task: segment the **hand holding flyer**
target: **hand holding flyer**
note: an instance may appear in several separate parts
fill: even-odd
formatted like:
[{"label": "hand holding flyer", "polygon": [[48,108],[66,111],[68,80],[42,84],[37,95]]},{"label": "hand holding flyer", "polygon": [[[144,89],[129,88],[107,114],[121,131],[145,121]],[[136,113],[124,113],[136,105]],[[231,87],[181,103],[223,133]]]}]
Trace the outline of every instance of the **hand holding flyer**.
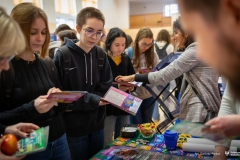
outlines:
[{"label": "hand holding flyer", "polygon": [[89,92],[85,91],[61,91],[63,92],[52,93],[49,95],[47,99],[54,99],[56,102],[61,103],[71,103],[77,100],[83,96],[87,93]]},{"label": "hand holding flyer", "polygon": [[142,102],[142,100],[127,93],[116,88],[112,87],[110,87],[110,88],[107,92],[103,98],[108,102],[113,105],[124,111],[129,113],[133,115],[137,115],[136,114]]},{"label": "hand holding flyer", "polygon": [[18,141],[18,150],[15,154],[15,156],[20,156],[34,153],[38,152],[43,151],[45,150],[48,142],[49,128],[49,126],[43,128],[41,128],[29,134],[31,135],[27,138],[22,139]]},{"label": "hand holding flyer", "polygon": [[199,137],[203,137],[211,140],[214,141],[218,142],[222,142],[226,140],[226,137],[222,135],[217,134],[213,134],[207,133],[202,132],[202,129],[209,127],[209,126],[203,124],[191,122],[185,121],[182,122],[174,125],[175,126],[170,127],[170,130],[180,133],[184,133]]}]

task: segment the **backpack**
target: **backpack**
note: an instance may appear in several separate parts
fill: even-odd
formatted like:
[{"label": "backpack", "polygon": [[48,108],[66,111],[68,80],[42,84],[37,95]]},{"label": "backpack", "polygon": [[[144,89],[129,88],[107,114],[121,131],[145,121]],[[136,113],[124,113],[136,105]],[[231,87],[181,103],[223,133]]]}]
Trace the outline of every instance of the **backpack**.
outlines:
[{"label": "backpack", "polygon": [[155,43],[154,43],[156,51],[159,57],[159,59],[163,59],[166,55],[167,56],[166,48],[168,47],[169,43],[166,43],[162,49],[159,49],[158,45]]},{"label": "backpack", "polygon": [[[15,72],[12,64],[10,61],[9,65],[10,67],[8,71],[4,71],[2,75],[3,77],[3,81],[9,83],[5,83],[5,98],[7,99],[6,104],[6,105],[10,107],[10,104],[7,102],[10,102],[11,98],[12,90],[14,85],[15,79]],[[54,85],[59,85],[58,76],[57,70],[53,61],[50,57],[46,57],[43,61],[47,70],[48,70],[49,76]]]},{"label": "backpack", "polygon": [[[65,45],[58,49],[58,51],[60,51],[62,53],[64,62],[64,72],[65,70],[64,75],[65,73],[64,77],[64,81],[63,79],[64,86],[68,86],[67,83],[68,85],[67,80],[67,78],[66,78],[71,68],[71,53],[69,49],[66,45]],[[98,68],[101,75],[102,68],[103,69],[105,58],[106,57],[105,54],[106,54],[103,50],[103,49],[98,46],[96,46],[97,48],[97,54]]]},{"label": "backpack", "polygon": [[131,60],[132,60],[133,50],[133,48],[132,47],[128,47],[127,49],[128,51],[128,55],[130,59]]}]

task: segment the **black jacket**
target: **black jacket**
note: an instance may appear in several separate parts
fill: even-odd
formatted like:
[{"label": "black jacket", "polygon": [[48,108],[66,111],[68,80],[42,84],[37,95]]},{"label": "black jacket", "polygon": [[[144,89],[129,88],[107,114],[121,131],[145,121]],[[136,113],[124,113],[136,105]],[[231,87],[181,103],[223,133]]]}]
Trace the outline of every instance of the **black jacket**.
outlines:
[{"label": "black jacket", "polygon": [[61,113],[66,110],[66,105],[60,103],[58,107],[54,107],[47,112],[42,114],[39,113],[34,106],[34,100],[41,95],[46,95],[49,89],[55,86],[59,88],[61,87],[54,85],[50,78],[48,71],[44,64],[43,60],[39,58],[37,54],[35,54],[36,60],[30,63],[21,59],[17,60],[15,57],[11,62],[15,73],[14,81],[12,90],[10,98],[6,98],[6,89],[5,87],[7,83],[11,83],[9,79],[4,79],[2,75],[7,73],[5,72],[10,72],[10,70],[1,72],[0,91],[0,123],[4,125],[13,125],[20,122],[28,122],[33,123],[41,127],[50,126],[49,141],[55,140],[65,133],[65,128],[60,116]]},{"label": "black jacket", "polygon": [[[64,43],[69,49],[71,53],[71,68],[67,75],[65,75],[64,61],[62,53],[58,50],[54,58],[54,62],[57,68],[60,80],[64,90],[75,91],[86,91],[90,93],[86,94],[77,101],[70,105],[68,109],[73,111],[71,112],[67,112],[63,114],[63,117],[67,131],[67,135],[71,137],[76,137],[81,136],[95,132],[103,129],[104,125],[104,120],[106,112],[105,106],[99,106],[100,98],[104,96],[104,95],[111,86],[112,82],[112,78],[111,69],[107,57],[103,58],[105,59],[103,68],[100,73],[98,65],[98,59],[95,46],[87,53],[75,44],[72,40],[65,38]],[[62,82],[64,82],[64,78],[66,78],[67,84]],[[107,56],[106,54],[103,56]]]},{"label": "black jacket", "polygon": [[[129,75],[135,74],[135,72],[130,59],[125,53],[122,53],[121,58],[121,63],[118,65],[116,65],[114,61],[108,55],[108,59],[112,70],[113,79],[115,82],[115,78],[120,75],[124,76]],[[128,115],[128,113],[109,104],[108,106],[107,104],[106,110],[107,116],[114,115],[116,116],[121,115]],[[115,85],[112,85],[117,88],[119,88]]]}]

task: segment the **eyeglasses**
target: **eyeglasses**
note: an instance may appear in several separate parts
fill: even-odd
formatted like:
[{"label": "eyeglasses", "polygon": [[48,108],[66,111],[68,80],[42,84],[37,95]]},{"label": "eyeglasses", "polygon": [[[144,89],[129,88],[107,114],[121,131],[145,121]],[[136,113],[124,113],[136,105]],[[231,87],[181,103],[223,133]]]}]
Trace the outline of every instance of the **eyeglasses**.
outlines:
[{"label": "eyeglasses", "polygon": [[9,62],[10,61],[17,55],[15,54],[9,57],[0,57],[0,65],[6,62],[7,60]]},{"label": "eyeglasses", "polygon": [[94,32],[94,30],[90,29],[82,29],[84,30],[87,37],[93,37],[96,33],[96,39],[100,39],[105,36],[103,33],[104,32],[98,31],[99,32]]},{"label": "eyeglasses", "polygon": [[141,46],[145,48],[148,47],[148,48],[152,46],[154,44],[152,43],[148,44],[144,43],[141,43]]}]

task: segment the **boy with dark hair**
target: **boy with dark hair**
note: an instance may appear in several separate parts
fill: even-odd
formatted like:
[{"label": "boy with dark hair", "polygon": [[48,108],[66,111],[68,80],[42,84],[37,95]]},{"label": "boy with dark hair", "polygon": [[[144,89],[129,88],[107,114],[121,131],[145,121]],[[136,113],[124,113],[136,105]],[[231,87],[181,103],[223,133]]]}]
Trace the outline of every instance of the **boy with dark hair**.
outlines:
[{"label": "boy with dark hair", "polygon": [[[80,35],[80,40],[76,43],[69,39],[65,39],[62,47],[57,52],[54,58],[55,64],[58,70],[60,81],[63,87],[63,90],[78,91],[88,91],[88,94],[86,94],[76,102],[69,105],[67,112],[62,115],[66,126],[67,136],[72,158],[72,160],[83,160],[91,158],[95,154],[103,148],[104,133],[103,133],[105,113],[105,105],[107,104],[102,98],[112,84],[112,78],[111,69],[105,52],[100,48],[96,46],[97,42],[104,36],[103,29],[105,23],[105,19],[102,13],[97,9],[92,7],[88,7],[81,10],[78,14],[76,19],[77,23],[76,29]],[[70,54],[70,60],[66,59]],[[103,57],[100,57],[101,53]]]},{"label": "boy with dark hair", "polygon": [[[209,64],[214,67],[229,80],[229,84],[226,89],[223,98],[219,112],[217,117],[205,123],[211,127],[207,127],[204,132],[222,134],[231,137],[240,135],[240,130],[238,129],[240,125],[240,105],[239,101],[240,97],[240,73],[239,75],[240,67],[240,44],[239,46],[240,38],[240,1],[238,0],[177,0],[182,19],[181,19],[184,24],[186,29],[193,34],[195,39],[198,43],[198,57],[204,60]],[[214,156],[214,159],[219,160],[226,159],[226,153],[230,146],[230,143],[226,144],[220,144],[215,148],[215,152],[220,153],[219,156]]]}]

